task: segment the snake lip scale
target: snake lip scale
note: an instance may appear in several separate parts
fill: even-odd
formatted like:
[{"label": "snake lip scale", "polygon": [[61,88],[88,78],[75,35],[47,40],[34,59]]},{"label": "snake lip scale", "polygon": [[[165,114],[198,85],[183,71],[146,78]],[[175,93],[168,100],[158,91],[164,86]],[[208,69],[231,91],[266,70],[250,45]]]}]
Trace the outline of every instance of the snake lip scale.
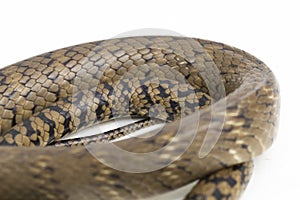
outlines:
[{"label": "snake lip scale", "polygon": [[[216,42],[195,38],[164,36],[140,36],[105,40],[77,45],[56,50],[27,59],[0,69],[0,199],[141,199],[156,198],[198,180],[191,190],[182,198],[190,200],[212,200],[239,199],[249,180],[253,166],[252,160],[271,146],[276,135],[279,116],[280,99],[278,85],[273,73],[263,62],[248,53],[231,46]],[[62,140],[67,137],[97,125],[101,128],[105,122],[117,121],[125,117],[142,119],[101,134]],[[145,133],[128,138],[136,131],[145,131]]]}]

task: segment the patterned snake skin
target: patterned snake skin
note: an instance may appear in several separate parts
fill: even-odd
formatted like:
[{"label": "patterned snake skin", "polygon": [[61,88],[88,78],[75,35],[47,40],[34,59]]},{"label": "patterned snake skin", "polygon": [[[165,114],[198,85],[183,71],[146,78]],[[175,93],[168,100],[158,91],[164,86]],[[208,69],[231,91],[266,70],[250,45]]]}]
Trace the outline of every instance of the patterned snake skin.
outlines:
[{"label": "patterned snake skin", "polygon": [[[252,169],[252,159],[259,155],[271,145],[275,137],[279,112],[279,91],[274,75],[266,65],[248,53],[227,45],[199,39],[165,36],[146,36],[106,40],[78,45],[46,53],[17,63],[0,70],[0,199],[145,199],[174,190],[194,181],[200,180],[184,199],[205,199],[209,200],[238,199],[248,182]],[[123,117],[142,118],[144,119],[105,133],[73,139],[65,139],[65,137],[101,124],[106,121],[117,120]],[[122,139],[133,132],[162,123],[163,126],[134,137]]]}]

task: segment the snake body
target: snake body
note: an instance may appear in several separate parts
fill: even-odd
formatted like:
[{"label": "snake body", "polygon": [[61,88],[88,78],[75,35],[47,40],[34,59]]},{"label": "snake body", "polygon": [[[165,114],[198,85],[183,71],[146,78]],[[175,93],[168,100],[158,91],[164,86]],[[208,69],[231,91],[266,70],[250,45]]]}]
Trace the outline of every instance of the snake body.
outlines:
[{"label": "snake body", "polygon": [[[277,82],[271,70],[262,62],[246,52],[224,44],[200,39],[165,36],[146,36],[114,39],[88,43],[65,48],[39,55],[6,67],[0,70],[0,193],[1,199],[141,199],[155,196],[175,189],[199,179],[198,185],[184,198],[189,199],[237,199],[248,182],[252,167],[252,159],[267,149],[272,143],[275,137],[279,112],[279,94]],[[103,122],[128,116],[145,118],[143,122],[127,126],[98,136],[94,139],[60,140],[64,137]],[[129,134],[134,130],[162,122],[166,124],[157,131],[151,131],[147,137],[135,137],[118,141],[113,139]],[[158,152],[149,160],[121,155],[111,150],[110,143],[127,152],[145,155],[149,152]],[[117,164],[116,169],[108,164]]]}]

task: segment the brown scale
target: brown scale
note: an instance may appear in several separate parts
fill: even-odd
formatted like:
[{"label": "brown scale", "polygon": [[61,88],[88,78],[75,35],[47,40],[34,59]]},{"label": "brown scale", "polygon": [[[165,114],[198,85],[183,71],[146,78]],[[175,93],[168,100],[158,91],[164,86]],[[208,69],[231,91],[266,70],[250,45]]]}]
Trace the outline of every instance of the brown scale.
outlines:
[{"label": "brown scale", "polygon": [[[252,159],[267,149],[272,143],[276,132],[279,106],[279,93],[277,83],[270,69],[259,60],[245,52],[224,44],[199,39],[165,36],[151,36],[115,39],[82,44],[46,53],[11,65],[0,70],[0,176],[1,182],[0,191],[1,199],[48,199],[141,199],[150,197],[157,198],[163,194],[181,187],[196,180],[200,181],[184,199],[237,199],[245,188],[252,170]],[[74,140],[58,141],[62,137],[106,121],[129,116],[150,118],[148,120],[117,129],[102,135]],[[154,152],[164,149],[164,153],[158,153],[155,158],[141,162],[136,158],[128,160],[112,151],[107,151],[100,145],[104,140],[108,141],[112,140],[113,144],[127,152],[143,153]],[[143,166],[149,168],[164,163],[165,167],[143,173],[131,173],[111,168],[98,160],[99,158],[113,158],[119,166]],[[113,139],[125,136],[134,131],[152,124],[155,117],[166,122],[164,127],[157,131],[148,132],[149,137],[135,137],[115,142]],[[199,157],[199,152],[204,142],[213,148],[203,157]],[[6,147],[9,146],[48,146],[49,147]],[[220,134],[215,144],[212,136]],[[195,130],[195,137],[191,137],[192,130]]]}]

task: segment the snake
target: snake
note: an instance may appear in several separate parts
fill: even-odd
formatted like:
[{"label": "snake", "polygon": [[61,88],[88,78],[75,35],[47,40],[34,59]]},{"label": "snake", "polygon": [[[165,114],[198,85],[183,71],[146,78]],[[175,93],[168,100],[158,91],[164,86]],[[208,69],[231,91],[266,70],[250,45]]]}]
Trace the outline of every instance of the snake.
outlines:
[{"label": "snake", "polygon": [[[276,137],[278,124],[280,103],[279,87],[273,72],[263,62],[246,52],[225,44],[202,39],[176,36],[136,36],[110,39],[86,43],[60,49],[42,54],[5,67],[0,70],[0,199],[100,199],[109,200],[158,198],[163,195],[194,182],[192,189],[186,194],[182,194],[182,199],[193,200],[212,200],[239,199],[249,182],[253,167],[253,159],[270,147]],[[124,118],[129,118],[129,123],[107,131],[99,131],[107,123],[117,123]],[[86,130],[92,130],[92,135],[71,137]]]}]

